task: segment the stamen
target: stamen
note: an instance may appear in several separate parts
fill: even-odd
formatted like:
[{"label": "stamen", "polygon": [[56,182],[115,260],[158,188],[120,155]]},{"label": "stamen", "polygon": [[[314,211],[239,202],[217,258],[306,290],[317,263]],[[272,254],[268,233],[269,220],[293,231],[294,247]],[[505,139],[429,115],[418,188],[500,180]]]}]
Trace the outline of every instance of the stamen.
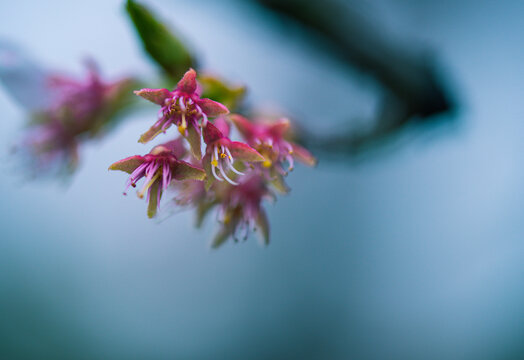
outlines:
[{"label": "stamen", "polygon": [[234,168],[232,162],[226,161],[227,164],[229,168],[230,169],[235,173],[238,175],[242,176],[245,175],[245,174],[241,172]]},{"label": "stamen", "polygon": [[220,164],[219,162],[218,167],[223,178],[227,181],[233,185],[238,185],[238,183],[230,179],[226,174],[223,168],[221,162]]},{"label": "stamen", "polygon": [[129,178],[126,183],[126,188],[125,186],[124,195],[130,185],[131,186],[136,187],[135,183],[138,179],[139,178],[143,176],[143,172],[146,167],[148,166],[148,162],[144,162],[135,169],[131,174]]},{"label": "stamen", "polygon": [[[214,148],[214,160],[217,161],[218,161],[218,146],[215,145]],[[215,166],[217,166],[216,164]]]},{"label": "stamen", "polygon": [[160,175],[161,174],[160,172],[156,172],[156,173],[144,186],[141,190],[137,193],[138,197],[142,199],[144,196],[145,192],[149,190],[152,185]]},{"label": "stamen", "polygon": [[218,176],[215,169],[216,167],[216,165],[212,164],[212,173],[215,178],[219,181],[221,182],[224,180]]},{"label": "stamen", "polygon": [[170,177],[170,170],[169,165],[167,160],[165,160],[163,166],[163,178],[162,189],[166,189],[168,186],[171,180]]},{"label": "stamen", "polygon": [[288,144],[290,143],[284,141],[283,144],[283,145],[287,150],[288,153],[291,154],[293,153],[293,149],[291,145],[292,144]]},{"label": "stamen", "polygon": [[183,136],[185,136],[187,127],[187,121],[186,123],[185,113],[182,113],[182,122],[180,126],[178,127],[179,133]]},{"label": "stamen", "polygon": [[186,106],[184,102],[184,100],[182,96],[181,95],[178,99],[179,105],[183,113],[187,112],[186,111]]},{"label": "stamen", "polygon": [[294,167],[294,161],[292,156],[287,154],[286,159],[289,165],[288,167],[288,171],[292,171]]},{"label": "stamen", "polygon": [[226,147],[225,149],[227,153],[230,160],[233,161],[233,158],[229,149]]}]

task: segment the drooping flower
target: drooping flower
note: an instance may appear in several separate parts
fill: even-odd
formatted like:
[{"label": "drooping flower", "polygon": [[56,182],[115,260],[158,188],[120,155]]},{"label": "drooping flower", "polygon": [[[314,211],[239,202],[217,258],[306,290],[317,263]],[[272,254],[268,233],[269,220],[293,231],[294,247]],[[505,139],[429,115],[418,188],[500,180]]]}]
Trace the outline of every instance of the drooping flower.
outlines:
[{"label": "drooping flower", "polygon": [[259,169],[266,177],[269,182],[281,193],[288,193],[290,189],[283,178],[294,168],[294,158],[310,166],[316,165],[316,159],[309,151],[291,140],[292,136],[290,129],[290,124],[289,120],[284,118],[276,121],[261,120],[253,122],[242,116],[234,113],[230,118],[247,142],[251,146],[264,156],[265,160]]},{"label": "drooping flower", "polygon": [[229,133],[229,128],[226,122],[222,118],[218,118],[215,122],[216,126],[211,123],[207,124],[203,131],[204,142],[207,144],[206,153],[202,161],[207,175],[206,188],[210,187],[214,180],[221,182],[225,180],[234,186],[239,184],[229,177],[231,172],[237,175],[245,175],[235,168],[234,164],[236,160],[243,162],[261,162],[265,159],[254,149],[242,142],[232,141],[227,137]]},{"label": "drooping flower", "polygon": [[88,62],[88,73],[85,78],[79,79],[63,75],[46,75],[45,84],[39,91],[45,92],[46,101],[33,107],[27,106],[31,116],[31,120],[23,137],[14,147],[15,151],[26,157],[29,171],[39,176],[46,175],[59,175],[65,173],[70,174],[75,170],[79,161],[79,147],[86,140],[100,134],[114,121],[115,115],[128,104],[128,95],[134,82],[131,78],[126,78],[111,82],[102,79],[94,63]]},{"label": "drooping flower", "polygon": [[209,118],[211,118],[229,113],[229,110],[222,104],[206,98],[200,98],[200,93],[196,79],[196,72],[191,68],[179,82],[176,88],[172,91],[165,89],[142,89],[134,93],[156,104],[161,105],[160,116],[159,120],[145,133],[140,137],[139,142],[145,143],[153,139],[159,134],[166,131],[173,124],[177,126],[180,134],[186,138],[190,144],[192,152],[196,158],[200,159],[201,155],[201,141],[200,143],[201,132],[200,128],[206,126]]},{"label": "drooping flower", "polygon": [[114,115],[125,105],[127,94],[134,81],[130,77],[111,82],[104,81],[101,77],[97,68],[93,62],[87,62],[88,73],[85,79],[77,79],[61,75],[55,75],[48,77],[49,89],[54,95],[48,108],[36,114],[36,121],[40,123],[48,123],[59,122],[66,128],[68,132],[76,136],[83,134],[93,136],[97,134],[114,119]]},{"label": "drooping flower", "polygon": [[267,245],[269,242],[269,225],[266,213],[262,207],[262,199],[274,199],[274,195],[270,191],[265,181],[259,174],[253,172],[242,178],[237,186],[232,186],[229,184],[220,185],[224,187],[218,191],[218,198],[220,202],[219,213],[220,229],[212,241],[211,246],[216,248],[223,244],[229,237],[233,237],[237,241],[241,239],[245,240],[251,232],[258,229],[260,232],[262,242]]},{"label": "drooping flower", "polygon": [[135,155],[116,162],[109,167],[110,170],[119,170],[127,172],[130,176],[126,184],[126,192],[129,186],[136,187],[137,182],[142,178],[146,178],[142,189],[137,193],[140,198],[146,197],[148,204],[148,215],[150,218],[155,216],[163,193],[169,186],[173,179],[179,181],[191,179],[194,180],[203,180],[205,176],[205,172],[200,168],[182,160],[179,160],[176,155],[180,153],[180,142],[176,140],[162,145],[155,146],[150,153],[144,156]]},{"label": "drooping flower", "polygon": [[[309,166],[313,166],[317,163],[315,157],[306,149],[290,140],[290,120],[283,118],[274,122],[262,122],[264,121],[252,122],[239,114],[233,114],[229,117],[246,140],[247,143],[259,151],[266,159],[263,166],[268,167],[275,165],[280,173],[285,174],[293,169],[294,165],[294,158]],[[283,163],[287,163],[287,169],[283,167]]]}]

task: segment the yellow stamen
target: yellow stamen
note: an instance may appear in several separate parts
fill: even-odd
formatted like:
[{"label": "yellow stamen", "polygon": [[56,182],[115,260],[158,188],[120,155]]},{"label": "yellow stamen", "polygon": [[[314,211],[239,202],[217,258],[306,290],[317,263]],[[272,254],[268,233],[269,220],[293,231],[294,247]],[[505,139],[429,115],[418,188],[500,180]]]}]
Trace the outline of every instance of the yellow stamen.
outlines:
[{"label": "yellow stamen", "polygon": [[226,154],[222,153],[221,152],[220,156],[222,159],[226,158]]},{"label": "yellow stamen", "polygon": [[272,162],[270,160],[266,160],[262,163],[263,167],[269,168],[270,166],[271,168]]},{"label": "yellow stamen", "polygon": [[178,126],[178,130],[181,135],[184,136],[186,135],[187,124],[186,121],[185,115],[186,114],[182,113],[182,122],[180,126]]},{"label": "yellow stamen", "polygon": [[219,166],[218,165],[218,161],[215,159],[211,161],[211,164],[215,167]]},{"label": "yellow stamen", "polygon": [[142,199],[143,198],[145,193],[152,185],[157,178],[161,175],[161,171],[157,171],[155,175],[153,177],[137,194],[140,199]]}]

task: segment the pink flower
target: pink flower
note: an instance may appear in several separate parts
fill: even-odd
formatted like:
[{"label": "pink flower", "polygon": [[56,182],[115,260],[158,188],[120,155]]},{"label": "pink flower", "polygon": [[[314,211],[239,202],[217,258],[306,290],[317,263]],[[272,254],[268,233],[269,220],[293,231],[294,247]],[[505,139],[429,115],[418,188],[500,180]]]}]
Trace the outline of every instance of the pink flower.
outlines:
[{"label": "pink flower", "polygon": [[[259,151],[265,158],[263,166],[268,168],[274,166],[276,167],[277,171],[283,175],[292,170],[294,166],[294,158],[309,166],[315,166],[316,160],[310,152],[297,144],[290,141],[290,123],[288,119],[281,119],[275,122],[256,122],[254,123],[239,115],[233,113],[230,117],[237,128],[250,145]],[[287,163],[287,169],[283,168],[283,163]]]},{"label": "pink flower", "polygon": [[242,178],[238,186],[224,185],[225,187],[217,191],[220,203],[219,214],[219,219],[221,223],[221,227],[210,245],[215,248],[223,244],[231,235],[237,241],[240,239],[246,240],[251,231],[258,229],[260,232],[262,242],[267,245],[269,242],[269,225],[266,213],[261,205],[263,198],[274,199],[274,195],[271,193],[262,177],[254,172]]},{"label": "pink flower", "polygon": [[124,106],[124,100],[132,82],[131,78],[110,82],[103,81],[93,63],[88,63],[88,75],[82,79],[77,79],[60,75],[49,76],[46,81],[47,86],[45,95],[49,99],[45,107],[32,114],[32,121],[27,132],[15,150],[26,156],[29,163],[29,170],[40,176],[45,173],[56,175],[66,172],[71,174],[76,168],[79,161],[79,148],[83,141],[100,133],[114,118],[115,113]]},{"label": "pink flower", "polygon": [[134,93],[161,106],[160,119],[145,133],[140,137],[139,142],[145,143],[153,139],[159,134],[166,131],[171,125],[175,124],[180,132],[190,143],[191,149],[196,158],[200,159],[201,155],[200,128],[206,126],[209,118],[229,113],[229,111],[224,105],[209,99],[201,98],[196,79],[196,72],[190,68],[179,82],[176,88],[172,91],[165,89],[142,89]]},{"label": "pink flower", "polygon": [[36,116],[44,123],[60,122],[69,132],[75,136],[82,134],[96,135],[108,123],[123,104],[123,99],[133,81],[127,78],[112,82],[107,82],[102,79],[95,64],[88,61],[88,74],[86,78],[80,80],[60,75],[51,76],[48,81],[49,85],[49,90],[53,95],[51,105]]},{"label": "pink flower", "polygon": [[155,146],[150,153],[144,156],[135,155],[116,162],[109,167],[110,170],[119,170],[127,172],[130,176],[126,184],[126,192],[130,185],[134,187],[141,178],[145,178],[145,182],[142,188],[138,193],[139,198],[143,198],[145,194],[148,205],[148,215],[151,219],[156,214],[161,198],[162,194],[169,186],[173,178],[180,181],[189,179],[198,180],[203,180],[205,176],[205,172],[198,167],[178,159],[176,155],[181,153],[179,141],[175,140],[162,145]]},{"label": "pink flower", "polygon": [[[216,120],[216,126],[210,123],[204,128],[203,136],[206,144],[206,154],[202,160],[207,176],[206,187],[208,190],[214,179],[220,182],[225,180],[233,185],[239,185],[227,174],[232,172],[237,175],[245,175],[235,168],[234,164],[236,160],[243,162],[260,162],[265,160],[256,150],[241,142],[231,141],[227,136],[229,132],[229,128],[223,119],[220,118]],[[218,128],[221,127],[222,131]]]}]

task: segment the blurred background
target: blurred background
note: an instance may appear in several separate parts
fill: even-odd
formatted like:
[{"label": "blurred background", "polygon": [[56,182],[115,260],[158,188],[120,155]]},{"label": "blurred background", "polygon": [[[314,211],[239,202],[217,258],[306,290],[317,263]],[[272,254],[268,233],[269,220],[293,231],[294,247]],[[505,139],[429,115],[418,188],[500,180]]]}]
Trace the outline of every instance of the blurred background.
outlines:
[{"label": "blurred background", "polygon": [[[185,211],[160,223],[146,218],[144,201],[122,195],[126,175],[106,171],[109,164],[121,158],[149,150],[135,140],[149,126],[156,109],[150,106],[130,114],[111,135],[82,147],[82,165],[69,181],[28,181],[20,171],[19,159],[9,151],[22,131],[26,113],[4,88],[0,92],[0,211],[0,359],[524,359],[524,108],[522,23],[523,1],[352,0],[344,2],[348,18],[335,11],[316,25],[276,7],[269,1],[151,0],[146,3],[183,35],[200,56],[202,67],[249,87],[249,102],[259,107],[277,108],[294,117],[306,131],[321,164],[315,169],[299,167],[288,177],[292,192],[268,207],[273,242],[265,249],[252,240],[211,251],[207,246],[216,225],[210,220],[202,230],[193,229],[193,214]],[[133,75],[154,80],[157,70],[143,53],[120,0],[96,0],[85,2],[19,0],[0,2],[0,38],[15,44],[47,67],[81,75],[85,56],[96,58],[105,78]],[[380,138],[364,156],[342,139],[329,140],[330,135],[344,133],[349,127],[396,135]],[[420,92],[417,81],[395,87],[421,67],[425,70],[415,79],[430,79],[429,105],[420,107],[405,102]],[[383,114],[398,114],[383,121]]]}]

